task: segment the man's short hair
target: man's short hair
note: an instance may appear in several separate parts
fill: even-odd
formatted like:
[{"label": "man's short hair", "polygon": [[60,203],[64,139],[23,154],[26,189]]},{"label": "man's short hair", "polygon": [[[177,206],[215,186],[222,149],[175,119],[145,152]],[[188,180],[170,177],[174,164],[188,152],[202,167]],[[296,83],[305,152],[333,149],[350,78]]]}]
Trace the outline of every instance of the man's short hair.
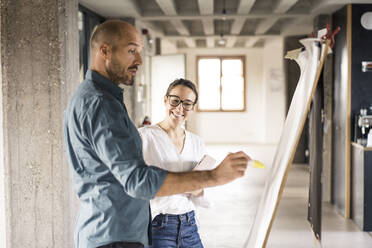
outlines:
[{"label": "man's short hair", "polygon": [[94,47],[94,46],[102,42],[109,44],[112,48],[112,50],[115,50],[117,41],[122,39],[123,37],[123,23],[127,24],[126,22],[119,20],[109,20],[95,27],[92,34],[90,41],[90,45],[91,51]]}]

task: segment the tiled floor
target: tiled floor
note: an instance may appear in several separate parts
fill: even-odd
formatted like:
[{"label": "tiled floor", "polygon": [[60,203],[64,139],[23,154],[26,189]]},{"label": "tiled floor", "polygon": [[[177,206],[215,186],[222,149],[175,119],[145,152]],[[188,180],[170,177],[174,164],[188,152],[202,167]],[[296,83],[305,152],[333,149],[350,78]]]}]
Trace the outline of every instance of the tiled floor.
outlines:
[{"label": "tiled floor", "polygon": [[[207,190],[207,194],[213,205],[210,209],[202,209],[198,210],[201,237],[206,248],[242,248],[247,237],[258,205],[265,181],[266,175],[270,168],[260,169],[248,168],[244,177],[230,184]],[[307,204],[309,176],[306,165],[294,165],[291,170],[283,196],[281,200],[268,243],[267,248],[307,248],[318,247],[314,241],[310,227],[307,221]],[[339,216],[330,204],[324,204],[323,208],[322,243],[322,248],[361,248],[372,247],[372,237],[367,233],[361,232],[351,221]],[[222,160],[226,153],[239,150],[244,150],[252,157],[261,161],[268,166],[275,151],[275,146],[255,145],[241,147],[207,146],[207,152],[218,160]]]}]

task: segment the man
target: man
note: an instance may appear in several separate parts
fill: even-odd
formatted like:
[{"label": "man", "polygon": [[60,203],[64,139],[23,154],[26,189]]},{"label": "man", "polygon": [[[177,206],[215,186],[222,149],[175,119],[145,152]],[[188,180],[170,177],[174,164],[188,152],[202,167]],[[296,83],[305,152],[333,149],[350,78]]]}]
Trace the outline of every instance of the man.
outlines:
[{"label": "man", "polygon": [[242,176],[246,168],[249,157],[243,152],[229,154],[215,170],[208,171],[177,173],[171,173],[153,166],[146,165],[142,156],[142,144],[137,129],[129,119],[126,108],[123,102],[123,91],[118,85],[132,85],[134,77],[138,68],[142,63],[140,53],[143,45],[140,34],[133,26],[125,22],[117,20],[110,20],[98,26],[91,37],[91,69],[86,73],[86,78],[73,95],[65,112],[64,129],[66,148],[70,164],[73,170],[74,181],[81,204],[76,224],[75,237],[75,246],[79,248],[114,247],[143,247],[151,242],[150,215],[149,200],[155,196],[165,196],[224,184]]}]

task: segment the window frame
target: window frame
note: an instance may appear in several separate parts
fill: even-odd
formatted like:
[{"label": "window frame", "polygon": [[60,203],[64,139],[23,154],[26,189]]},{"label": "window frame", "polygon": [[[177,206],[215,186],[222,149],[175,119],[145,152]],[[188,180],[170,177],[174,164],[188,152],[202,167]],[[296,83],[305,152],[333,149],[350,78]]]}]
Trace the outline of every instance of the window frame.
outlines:
[{"label": "window frame", "polygon": [[[80,50],[79,53],[79,57],[81,52],[82,54],[83,71],[82,74],[85,80],[85,77],[86,73],[89,68],[90,62],[90,38],[93,32],[94,28],[90,26],[91,22],[91,21],[95,21],[99,24],[103,23],[107,19],[102,16],[87,8],[80,4],[78,4],[78,11],[82,13],[82,20],[83,24],[82,29],[82,41],[79,34],[79,50],[82,49],[82,53]],[[80,57],[79,59],[79,64],[80,62]],[[80,64],[79,66],[79,71],[80,69]]]},{"label": "window frame", "polygon": [[[245,56],[243,55],[204,55],[200,56],[196,56],[196,85],[199,92],[199,60],[204,59],[219,59],[220,61],[220,108],[218,109],[200,109],[198,104],[197,103],[196,110],[198,112],[246,112],[247,107],[246,104],[246,87],[247,89],[246,82],[246,73],[245,60]],[[230,110],[222,109],[222,62],[223,60],[227,60],[230,59],[239,59],[242,61],[243,89],[243,109],[235,110]]]}]

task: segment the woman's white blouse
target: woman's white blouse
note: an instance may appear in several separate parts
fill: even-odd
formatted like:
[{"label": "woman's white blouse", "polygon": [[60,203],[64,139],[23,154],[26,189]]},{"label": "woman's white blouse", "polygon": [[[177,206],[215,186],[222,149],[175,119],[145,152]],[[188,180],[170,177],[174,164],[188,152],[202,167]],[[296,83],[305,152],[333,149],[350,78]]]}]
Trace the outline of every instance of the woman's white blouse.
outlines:
[{"label": "woman's white blouse", "polygon": [[[142,127],[139,130],[143,143],[143,154],[145,162],[149,165],[153,165],[172,172],[178,172],[191,171],[201,159],[205,153],[205,149],[204,144],[198,136],[185,130],[185,138],[183,150],[179,153],[176,147],[166,132],[157,125]],[[195,205],[199,205],[203,207],[207,207],[207,201],[199,197],[190,196],[190,194],[178,194],[174,195],[161,197],[156,197],[150,201],[152,216],[154,217],[159,214],[182,214],[190,211],[195,210]]]}]

